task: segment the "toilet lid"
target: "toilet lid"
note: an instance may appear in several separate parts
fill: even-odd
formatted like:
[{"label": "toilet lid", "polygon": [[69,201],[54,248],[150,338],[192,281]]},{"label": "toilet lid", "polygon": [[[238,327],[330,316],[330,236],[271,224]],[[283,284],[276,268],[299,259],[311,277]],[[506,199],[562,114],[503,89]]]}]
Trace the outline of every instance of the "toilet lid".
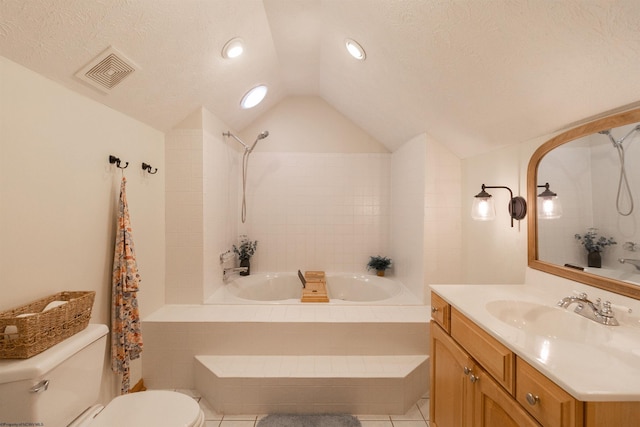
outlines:
[{"label": "toilet lid", "polygon": [[147,426],[162,427],[192,427],[198,425],[201,411],[197,402],[192,398],[177,392],[154,390],[120,396],[111,401],[96,417],[90,427],[120,427],[135,426],[143,427]]}]

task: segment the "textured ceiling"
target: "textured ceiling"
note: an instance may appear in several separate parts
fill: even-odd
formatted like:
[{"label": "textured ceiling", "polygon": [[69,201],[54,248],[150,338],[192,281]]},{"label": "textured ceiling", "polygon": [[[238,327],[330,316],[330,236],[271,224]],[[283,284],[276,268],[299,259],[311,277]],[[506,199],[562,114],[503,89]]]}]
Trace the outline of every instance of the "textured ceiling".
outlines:
[{"label": "textured ceiling", "polygon": [[[239,131],[287,96],[316,94],[393,151],[416,134],[427,132],[463,158],[546,134],[583,118],[640,101],[640,0],[214,0],[0,0],[0,54],[68,87],[165,132],[202,105]],[[107,95],[78,80],[74,74],[111,45],[141,67]],[[262,105],[250,110],[239,109],[239,98],[256,83],[268,83],[270,92]],[[221,46],[233,37],[244,38],[246,54],[234,61],[220,57]],[[367,59],[363,62],[350,58],[343,47],[345,37],[355,38],[366,49]]]}]

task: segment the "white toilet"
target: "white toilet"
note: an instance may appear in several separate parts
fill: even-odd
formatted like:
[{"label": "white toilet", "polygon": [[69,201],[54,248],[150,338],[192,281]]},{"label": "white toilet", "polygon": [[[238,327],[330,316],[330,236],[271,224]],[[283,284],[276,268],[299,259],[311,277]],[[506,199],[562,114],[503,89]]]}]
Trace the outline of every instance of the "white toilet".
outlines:
[{"label": "white toilet", "polygon": [[41,425],[55,427],[111,427],[115,426],[124,427],[203,427],[204,416],[197,402],[184,394],[168,391],[148,391],[119,396],[105,406],[97,405],[106,352],[106,343],[108,328],[104,325],[90,324],[86,329],[43,352],[28,359],[12,360],[0,360],[0,425]]}]

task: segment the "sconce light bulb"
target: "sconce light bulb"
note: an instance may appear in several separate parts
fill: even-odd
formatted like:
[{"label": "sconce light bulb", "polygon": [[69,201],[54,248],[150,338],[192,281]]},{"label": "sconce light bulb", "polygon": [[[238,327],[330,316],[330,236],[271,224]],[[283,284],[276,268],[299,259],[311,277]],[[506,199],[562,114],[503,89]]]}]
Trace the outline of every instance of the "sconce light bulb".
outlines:
[{"label": "sconce light bulb", "polygon": [[495,208],[492,196],[486,197],[480,197],[476,196],[473,203],[472,210],[472,217],[474,220],[485,221],[489,221],[495,219]]}]

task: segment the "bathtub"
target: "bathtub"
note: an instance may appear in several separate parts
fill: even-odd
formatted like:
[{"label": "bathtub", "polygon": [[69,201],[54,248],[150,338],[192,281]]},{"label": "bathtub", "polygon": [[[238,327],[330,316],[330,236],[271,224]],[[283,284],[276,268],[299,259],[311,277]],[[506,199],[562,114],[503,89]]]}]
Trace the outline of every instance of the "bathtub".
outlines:
[{"label": "bathtub", "polygon": [[[346,273],[327,273],[326,277],[327,289],[330,302],[317,304],[362,305],[421,305],[424,304],[399,281],[387,278],[370,275]],[[248,276],[239,276],[225,284],[212,295],[205,303],[211,304],[314,304],[300,302],[302,285],[296,273],[259,273]]]}]

